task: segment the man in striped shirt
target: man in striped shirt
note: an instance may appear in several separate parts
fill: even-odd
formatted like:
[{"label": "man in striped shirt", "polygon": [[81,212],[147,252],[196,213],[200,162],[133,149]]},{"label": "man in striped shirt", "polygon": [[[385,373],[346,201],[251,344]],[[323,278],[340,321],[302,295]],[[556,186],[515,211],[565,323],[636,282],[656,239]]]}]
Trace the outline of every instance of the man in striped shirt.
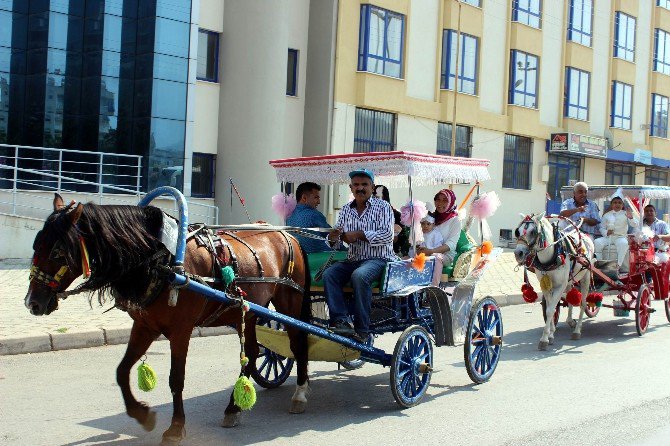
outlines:
[{"label": "man in striped shirt", "polygon": [[[394,218],[391,206],[388,202],[372,196],[374,189],[374,174],[365,168],[350,172],[350,187],[355,199],[341,209],[335,228],[328,236],[329,241],[336,246],[343,242],[349,244],[347,261],[335,263],[324,272],[324,289],[330,313],[330,327],[335,333],[356,338],[360,341],[366,340],[369,334],[370,312],[372,297],[372,283],[380,277],[389,261],[396,259],[393,249],[393,232]],[[354,307],[353,312],[354,326],[350,325],[348,307],[344,299],[343,286],[351,281],[354,293]]]}]

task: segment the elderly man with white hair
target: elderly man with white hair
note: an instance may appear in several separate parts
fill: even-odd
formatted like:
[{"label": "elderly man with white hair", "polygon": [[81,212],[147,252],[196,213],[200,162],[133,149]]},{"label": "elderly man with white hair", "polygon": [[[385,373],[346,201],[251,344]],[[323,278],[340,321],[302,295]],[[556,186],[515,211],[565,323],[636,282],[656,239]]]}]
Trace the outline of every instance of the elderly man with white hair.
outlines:
[{"label": "elderly man with white hair", "polygon": [[582,232],[587,234],[593,239],[598,239],[601,235],[599,228],[601,222],[599,209],[596,203],[587,199],[588,185],[584,182],[577,182],[573,188],[573,198],[562,202],[560,215],[569,219],[576,223],[583,219],[583,223],[580,228]]}]

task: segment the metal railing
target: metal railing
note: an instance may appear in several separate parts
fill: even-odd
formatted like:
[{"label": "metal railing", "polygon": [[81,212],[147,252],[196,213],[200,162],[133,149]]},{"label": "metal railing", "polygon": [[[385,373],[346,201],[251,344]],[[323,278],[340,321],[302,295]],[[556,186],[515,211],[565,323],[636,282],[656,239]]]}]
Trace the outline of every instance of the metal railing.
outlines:
[{"label": "metal railing", "polygon": [[[100,204],[137,204],[144,194],[141,190],[142,156],[132,155],[10,145],[0,144],[0,214],[41,219],[52,210],[53,191],[63,194],[76,194],[82,201],[95,200]],[[218,225],[218,207],[197,201],[188,200],[190,221]],[[166,197],[152,204],[159,207],[169,214],[175,215],[176,207],[173,199]]]}]

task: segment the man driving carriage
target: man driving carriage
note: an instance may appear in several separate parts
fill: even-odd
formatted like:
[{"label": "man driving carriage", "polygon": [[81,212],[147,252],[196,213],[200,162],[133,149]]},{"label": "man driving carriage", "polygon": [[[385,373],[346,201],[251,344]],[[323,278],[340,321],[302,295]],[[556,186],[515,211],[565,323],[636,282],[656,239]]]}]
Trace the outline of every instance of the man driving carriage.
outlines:
[{"label": "man driving carriage", "polygon": [[[374,174],[365,168],[349,172],[351,190],[355,199],[341,209],[334,231],[330,232],[328,239],[333,246],[337,247],[342,242],[349,244],[347,260],[343,262],[337,262],[326,270],[323,275],[324,289],[330,314],[330,327],[333,332],[346,336],[351,336],[363,341],[368,338],[372,297],[372,283],[380,277],[389,261],[397,259],[393,249],[394,227],[394,218],[391,206],[388,202],[373,196]],[[353,316],[354,326],[349,321],[349,312],[344,297],[343,287],[350,280],[353,288],[354,302]]]},{"label": "man driving carriage", "polygon": [[563,201],[561,207],[560,216],[568,218],[576,223],[583,219],[583,223],[580,228],[580,231],[587,234],[594,240],[601,236],[599,229],[600,219],[600,212],[596,203],[587,199],[588,189],[588,185],[584,182],[577,182],[573,188],[573,198]]}]

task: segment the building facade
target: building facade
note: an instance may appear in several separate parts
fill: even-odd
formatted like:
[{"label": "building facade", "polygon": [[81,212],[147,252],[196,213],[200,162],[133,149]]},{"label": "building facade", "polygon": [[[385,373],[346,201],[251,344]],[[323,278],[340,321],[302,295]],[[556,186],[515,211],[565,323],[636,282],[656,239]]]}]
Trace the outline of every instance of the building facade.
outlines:
[{"label": "building facade", "polygon": [[[670,0],[271,0],[0,0],[0,142],[138,154],[144,156],[146,188],[165,183],[182,187],[185,194],[217,203],[222,223],[242,223],[258,219],[280,223],[270,210],[270,197],[279,191],[269,159],[373,151],[406,150],[490,159],[492,179],[482,186],[498,193],[504,205],[490,223],[495,241],[509,239],[522,213],[558,210],[560,187],[581,180],[591,184],[669,184],[668,99],[670,95]],[[349,196],[347,187],[327,187],[322,192],[324,212],[331,220]],[[435,188],[417,188],[414,196],[431,203]],[[407,193],[392,191],[392,203],[402,206]],[[455,185],[457,196],[464,197],[470,185]],[[660,213],[670,212],[669,203],[657,202]],[[243,209],[232,184],[246,203]]]}]

